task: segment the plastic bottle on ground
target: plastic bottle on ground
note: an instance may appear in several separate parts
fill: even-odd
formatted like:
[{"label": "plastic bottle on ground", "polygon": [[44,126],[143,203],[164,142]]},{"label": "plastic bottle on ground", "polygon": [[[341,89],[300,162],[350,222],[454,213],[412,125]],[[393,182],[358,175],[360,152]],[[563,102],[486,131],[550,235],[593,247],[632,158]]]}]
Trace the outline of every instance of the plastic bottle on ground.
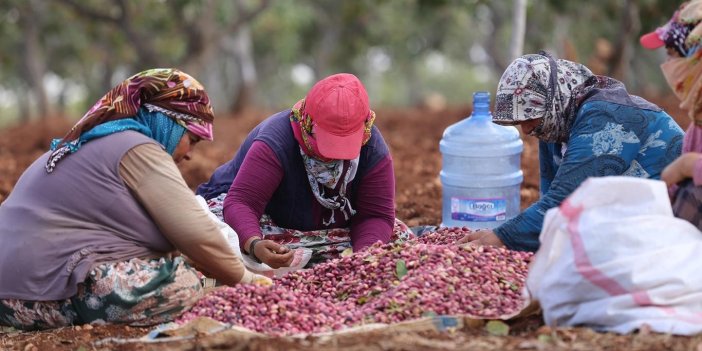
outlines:
[{"label": "plastic bottle on ground", "polygon": [[515,126],[502,126],[492,123],[492,116],[490,110],[490,93],[483,91],[473,93],[473,111],[471,116],[448,127],[444,132],[440,145],[440,151],[442,155],[442,169],[440,175],[442,186],[442,226],[453,227],[467,227],[474,230],[494,228],[520,213],[520,189],[523,176],[520,166],[523,143]]}]

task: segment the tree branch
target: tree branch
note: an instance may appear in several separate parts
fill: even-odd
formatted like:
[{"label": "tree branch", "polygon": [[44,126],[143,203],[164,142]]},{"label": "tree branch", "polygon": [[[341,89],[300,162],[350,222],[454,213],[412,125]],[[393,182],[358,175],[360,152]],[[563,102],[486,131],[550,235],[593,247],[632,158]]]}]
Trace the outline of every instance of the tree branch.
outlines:
[{"label": "tree branch", "polygon": [[86,17],[92,18],[98,20],[109,22],[116,24],[119,22],[120,18],[111,16],[105,13],[102,13],[74,0],[59,0],[70,7],[80,15]]},{"label": "tree branch", "polygon": [[121,15],[118,19],[118,24],[129,40],[134,47],[141,62],[140,63],[145,67],[151,68],[159,63],[158,56],[150,44],[135,28],[132,24],[128,6],[127,0],[116,0],[121,10]]},{"label": "tree branch", "polygon": [[270,4],[270,0],[261,0],[258,4],[258,6],[248,11],[244,7],[241,1],[237,1],[236,3],[239,14],[238,18],[228,27],[228,31],[233,32],[237,31],[240,26],[246,23],[250,22],[263,12]]},{"label": "tree branch", "polygon": [[127,0],[113,0],[112,3],[118,5],[120,12],[118,16],[112,16],[89,7],[75,0],[59,0],[70,7],[80,15],[87,18],[94,20],[104,21],[119,28],[124,34],[135,50],[142,66],[150,67],[158,63],[158,56],[150,44],[135,28],[132,24],[129,12]]},{"label": "tree branch", "polygon": [[490,8],[492,15],[492,29],[486,38],[483,43],[484,47],[492,59],[491,64],[494,69],[498,72],[498,77],[512,61],[506,62],[499,50],[499,45],[500,41],[498,40],[499,30],[503,25],[505,21],[504,16],[500,9],[491,3],[487,6]]}]

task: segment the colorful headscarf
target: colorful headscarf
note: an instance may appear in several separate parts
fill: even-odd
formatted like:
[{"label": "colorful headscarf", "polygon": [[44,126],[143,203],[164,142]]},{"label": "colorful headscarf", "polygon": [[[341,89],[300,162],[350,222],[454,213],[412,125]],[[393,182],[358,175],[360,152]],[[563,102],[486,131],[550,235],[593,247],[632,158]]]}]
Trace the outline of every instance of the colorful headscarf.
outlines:
[{"label": "colorful headscarf", "polygon": [[493,115],[493,122],[498,124],[513,125],[529,120],[543,118],[541,125],[534,129],[531,134],[546,142],[567,142],[578,108],[584,99],[592,89],[611,87],[621,83],[608,77],[594,75],[588,68],[581,64],[561,59],[556,60],[544,51],[537,54],[525,55],[513,61],[502,75],[497,87],[495,113]]},{"label": "colorful headscarf", "polygon": [[[168,153],[172,155],[186,130],[185,126],[163,113],[156,111],[150,111],[146,108],[141,108],[133,118],[128,118],[106,122],[97,126],[82,134],[79,139],[79,143],[68,143],[63,145],[72,150],[71,153],[77,151],[82,144],[111,134],[129,130],[133,130],[150,137],[162,144]],[[51,146],[51,150],[56,150],[62,139],[53,139]],[[55,167],[55,162],[51,164]]]},{"label": "colorful headscarf", "polygon": [[[685,32],[677,33],[676,49],[682,57],[671,57],[661,65],[661,69],[669,85],[680,101],[680,108],[688,112],[688,116],[696,125],[702,125],[702,50],[698,50],[702,43],[702,1],[695,0],[682,5],[666,28],[668,28],[667,37],[674,36],[674,26],[688,28]],[[669,46],[667,39],[665,46]]]},{"label": "colorful headscarf", "polygon": [[[304,98],[295,104],[291,110],[290,120],[294,135],[298,143],[311,189],[316,199],[324,207],[333,211],[328,221],[323,220],[323,224],[328,226],[334,223],[335,210],[340,210],[347,220],[356,213],[346,195],[347,186],[355,177],[359,162],[359,158],[351,160],[336,160],[325,158],[319,153],[316,142],[312,134],[313,118],[304,112]],[[362,145],[366,144],[370,139],[372,126],[375,119],[375,114],[372,110],[369,117],[365,123]],[[337,190],[338,195],[329,195],[325,189]]]},{"label": "colorful headscarf", "polygon": [[678,14],[677,22],[678,22],[692,26],[691,30],[685,39],[685,44],[689,47],[699,46],[699,45],[702,40],[702,0],[693,0],[686,3],[682,4]]},{"label": "colorful headscarf", "polygon": [[51,149],[52,153],[46,165],[47,172],[51,172],[60,160],[75,152],[87,141],[123,130],[135,128],[140,131],[142,128],[134,127],[130,121],[110,124],[90,133],[95,128],[103,124],[124,119],[133,119],[143,106],[150,112],[159,112],[151,115],[166,115],[196,135],[207,140],[212,140],[212,124],[214,117],[209,98],[201,84],[189,75],[176,69],[151,69],[136,74],[112,89],[104,96],[80,119],[62,139],[53,140]]},{"label": "colorful headscarf", "polygon": [[688,56],[691,52],[692,47],[688,47],[686,40],[694,26],[677,22],[672,22],[667,25],[667,30],[664,36],[664,40],[665,46],[673,49],[682,57]]},{"label": "colorful headscarf", "polygon": [[[300,146],[306,154],[324,162],[328,162],[333,160],[323,157],[317,147],[312,131],[314,123],[313,117],[305,113],[304,108],[304,99],[300,100],[292,107],[291,112],[290,119],[295,138]],[[362,145],[365,145],[371,137],[371,131],[376,116],[374,111],[371,110],[368,118],[365,123],[364,132],[364,136],[362,140]]]},{"label": "colorful headscarf", "polygon": [[702,125],[702,96],[700,95],[702,91],[702,65],[700,57],[701,52],[699,52],[690,57],[682,57],[670,58],[661,65],[661,69],[667,82],[677,97],[680,101],[679,107],[687,112],[690,119],[697,125]]}]

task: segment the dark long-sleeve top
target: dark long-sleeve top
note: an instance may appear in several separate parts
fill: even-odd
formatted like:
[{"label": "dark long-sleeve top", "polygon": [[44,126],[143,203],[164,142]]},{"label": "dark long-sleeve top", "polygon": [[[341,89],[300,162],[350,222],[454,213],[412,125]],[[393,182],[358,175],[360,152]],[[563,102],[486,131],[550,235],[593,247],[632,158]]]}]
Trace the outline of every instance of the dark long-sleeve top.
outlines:
[{"label": "dark long-sleeve top", "polygon": [[378,241],[388,242],[391,236],[395,217],[394,199],[395,193],[394,172],[390,153],[378,129],[373,127],[370,140],[362,147],[356,175],[347,188],[347,195],[356,213],[347,221],[341,211],[334,211],[334,223],[326,227],[322,222],[331,216],[332,211],[323,207],[316,199],[309,184],[298,144],[294,137],[289,119],[289,110],[271,116],[256,127],[248,136],[233,159],[218,168],[208,182],[199,186],[197,192],[208,199],[227,191],[227,196],[224,203],[224,220],[238,233],[241,246],[251,237],[261,235],[259,220],[263,213],[269,214],[277,226],[304,231],[337,228],[349,228],[354,251],[360,250]]},{"label": "dark long-sleeve top", "polygon": [[578,111],[567,144],[539,142],[539,155],[541,182],[541,198],[519,215],[496,228],[495,233],[507,247],[514,250],[535,251],[539,248],[539,237],[546,211],[560,205],[586,178],[619,175],[659,179],[662,171],[667,165],[680,155],[682,145],[683,131],[669,115],[656,106],[634,96],[630,96],[624,91],[607,91],[596,94],[585,101]]}]

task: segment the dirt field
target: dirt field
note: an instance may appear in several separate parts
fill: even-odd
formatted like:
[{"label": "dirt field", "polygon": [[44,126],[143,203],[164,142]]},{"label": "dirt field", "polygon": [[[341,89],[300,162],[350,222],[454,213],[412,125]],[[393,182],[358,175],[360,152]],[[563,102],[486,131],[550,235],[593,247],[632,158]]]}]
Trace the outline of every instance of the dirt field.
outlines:
[{"label": "dirt field", "polygon": [[[0,329],[0,349],[33,350],[143,350],[156,349],[201,350],[207,349],[266,350],[282,349],[297,350],[323,349],[328,350],[449,350],[460,349],[483,350],[686,350],[702,350],[702,336],[692,338],[653,334],[644,330],[636,334],[624,336],[595,332],[587,328],[553,329],[543,326],[539,315],[511,322],[510,335],[505,337],[492,336],[481,326],[465,328],[448,333],[390,333],[376,332],[362,337],[350,336],[328,339],[308,338],[304,339],[248,337],[227,333],[199,337],[193,340],[158,344],[109,342],[109,338],[134,338],[144,336],[150,329],[121,326],[95,326],[66,328],[42,332],[22,333]],[[441,187],[438,175],[441,167],[441,157],[438,144],[444,128],[470,114],[468,106],[437,111],[422,108],[378,109],[377,123],[390,147],[395,165],[397,197],[397,216],[411,226],[426,224],[437,225],[441,220]],[[48,120],[10,128],[0,131],[0,201],[4,200],[21,173],[33,160],[47,150],[51,138],[63,135],[72,123],[61,119]],[[219,116],[215,126],[216,131],[215,142],[199,145],[192,160],[182,167],[187,183],[192,187],[207,179],[209,175],[219,164],[230,159],[249,130],[269,113],[257,111],[226,117]],[[522,188],[522,208],[526,207],[538,198],[538,167],[537,144],[535,138],[527,137],[522,162],[525,178]],[[687,122],[675,105],[675,98],[654,99],[681,123],[685,127]]]}]

